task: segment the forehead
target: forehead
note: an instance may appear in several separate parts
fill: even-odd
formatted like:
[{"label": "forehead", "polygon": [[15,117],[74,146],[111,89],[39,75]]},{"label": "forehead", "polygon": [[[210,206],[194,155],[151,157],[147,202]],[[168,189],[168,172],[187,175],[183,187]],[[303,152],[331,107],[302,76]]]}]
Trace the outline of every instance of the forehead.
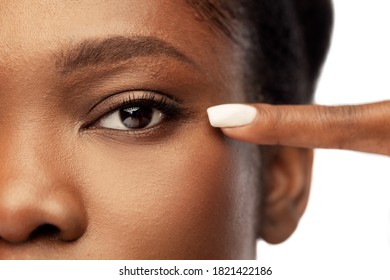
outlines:
[{"label": "forehead", "polygon": [[242,23],[239,23],[238,17],[242,17],[243,8],[241,4],[238,0],[234,1],[230,0],[186,0],[187,3],[193,7],[196,11],[198,18],[210,24],[210,27],[214,29],[216,32],[220,33],[236,42],[236,43],[240,43],[238,30]]},{"label": "forehead", "polygon": [[[216,50],[216,46],[220,45],[217,39],[223,40],[222,36],[213,37],[213,30],[205,20],[199,18],[199,11],[185,0],[142,0],[42,0],[38,1],[22,0],[9,1],[5,0],[0,0],[0,49],[4,56],[9,51],[15,52],[19,50],[24,53],[27,49],[36,51],[56,48],[60,45],[76,42],[82,39],[106,36],[124,35],[133,36],[154,36],[165,40],[179,47],[192,48],[196,52],[204,52],[206,47],[215,52],[221,49]],[[206,44],[193,44],[198,41]]]},{"label": "forehead", "polygon": [[[18,42],[20,46],[44,43],[43,47],[57,41],[64,40],[75,40],[88,36],[100,36],[109,33],[143,33],[143,35],[152,35],[147,33],[154,33],[153,35],[160,35],[171,33],[169,29],[175,24],[176,18],[173,14],[173,6],[185,14],[189,12],[180,1],[147,1],[117,0],[107,1],[99,0],[95,1],[83,0],[79,1],[65,0],[34,1],[24,0],[18,0],[12,1],[2,0],[0,7],[0,22],[2,27],[0,31],[1,37],[11,43]],[[155,27],[163,22],[165,23],[159,28]],[[180,29],[188,25],[175,26]]]},{"label": "forehead", "polygon": [[[16,84],[21,87],[20,81],[33,82],[43,80],[48,77],[51,79],[56,67],[55,58],[59,54],[76,48],[86,41],[97,41],[115,37],[141,37],[156,38],[174,47],[198,65],[199,78],[202,82],[212,84],[220,84],[220,94],[226,94],[227,90],[241,95],[244,55],[239,47],[234,44],[229,38],[215,31],[205,19],[199,18],[198,10],[184,0],[42,0],[38,1],[22,0],[0,0],[0,79],[3,89],[8,83],[11,87]],[[156,60],[152,63],[164,64],[164,60]]]}]

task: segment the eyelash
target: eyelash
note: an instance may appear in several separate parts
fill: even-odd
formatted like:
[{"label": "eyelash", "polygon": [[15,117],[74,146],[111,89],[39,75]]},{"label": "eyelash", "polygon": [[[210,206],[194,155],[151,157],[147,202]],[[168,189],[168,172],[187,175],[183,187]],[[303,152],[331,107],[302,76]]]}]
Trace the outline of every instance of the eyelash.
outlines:
[{"label": "eyelash", "polygon": [[[96,107],[106,108],[104,109],[96,109],[103,113],[98,113],[99,117],[85,126],[83,130],[88,129],[97,129],[103,131],[111,131],[111,133],[118,133],[122,134],[125,133],[138,135],[154,130],[167,121],[176,120],[184,120],[186,117],[186,113],[188,109],[174,103],[179,103],[172,97],[170,97],[165,94],[154,91],[142,91],[142,94],[138,94],[141,90],[137,91],[132,91],[127,94],[123,92],[120,97],[116,98],[119,101],[113,101],[109,106],[103,106],[97,105]],[[160,123],[152,127],[133,130],[124,130],[116,131],[115,129],[111,129],[98,126],[99,122],[104,118],[115,112],[115,111],[131,107],[137,107],[140,106],[150,107],[159,111],[164,115]]]},{"label": "eyelash", "polygon": [[164,119],[171,119],[180,116],[184,110],[168,100],[168,97],[162,96],[157,99],[155,95],[143,93],[141,97],[135,97],[132,95],[127,95],[121,100],[119,104],[109,106],[109,112],[104,115],[100,119],[118,110],[123,109],[130,107],[136,107],[141,106],[150,107],[160,111],[164,114]]}]

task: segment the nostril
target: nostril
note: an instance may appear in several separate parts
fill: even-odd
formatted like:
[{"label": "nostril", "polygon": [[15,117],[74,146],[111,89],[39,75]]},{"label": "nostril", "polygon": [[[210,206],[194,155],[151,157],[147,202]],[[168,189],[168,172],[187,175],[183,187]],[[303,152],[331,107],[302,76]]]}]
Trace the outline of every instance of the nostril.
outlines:
[{"label": "nostril", "polygon": [[43,242],[45,240],[56,242],[70,242],[79,239],[86,231],[88,219],[84,203],[79,194],[75,191],[65,183],[54,183],[46,177],[37,181],[35,177],[31,175],[25,178],[12,178],[7,181],[3,182],[3,176],[0,180],[0,238],[9,243],[21,243],[33,241]]},{"label": "nostril", "polygon": [[38,227],[30,234],[29,239],[30,240],[38,239],[43,238],[52,238],[54,239],[58,237],[60,232],[60,229],[57,227],[53,225],[49,224],[43,224]]}]

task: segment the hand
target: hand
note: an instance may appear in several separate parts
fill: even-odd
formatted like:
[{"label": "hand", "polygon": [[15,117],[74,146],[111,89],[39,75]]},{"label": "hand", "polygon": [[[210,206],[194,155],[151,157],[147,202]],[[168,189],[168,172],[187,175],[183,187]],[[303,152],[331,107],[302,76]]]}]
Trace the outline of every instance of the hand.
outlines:
[{"label": "hand", "polygon": [[359,105],[337,106],[303,105],[231,104],[209,107],[208,112],[210,123],[215,127],[221,127],[224,134],[237,140],[258,144],[279,145],[312,148],[329,148],[360,151],[390,156],[390,100],[378,103]]}]

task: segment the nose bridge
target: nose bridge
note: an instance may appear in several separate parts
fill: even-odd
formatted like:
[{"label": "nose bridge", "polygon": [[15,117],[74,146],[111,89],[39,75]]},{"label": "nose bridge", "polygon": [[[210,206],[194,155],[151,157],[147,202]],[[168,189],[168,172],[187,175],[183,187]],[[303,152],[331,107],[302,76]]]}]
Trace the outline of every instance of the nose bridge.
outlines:
[{"label": "nose bridge", "polygon": [[34,81],[33,77],[26,75],[13,69],[14,73],[8,73],[0,77],[0,190],[8,185],[9,180],[18,180],[22,179],[30,182],[28,185],[34,184],[36,189],[53,188],[53,182],[57,182],[62,180],[66,177],[63,173],[66,169],[65,150],[67,145],[65,139],[64,131],[61,127],[61,120],[57,117],[55,105],[55,101],[50,94],[42,94],[42,92],[50,90],[39,79]]},{"label": "nose bridge", "polygon": [[31,118],[24,121],[22,115],[19,115],[19,117],[15,114],[6,117],[8,120],[2,122],[0,126],[3,133],[0,134],[0,158],[2,159],[0,163],[0,181],[8,177],[14,177],[21,174],[30,174],[35,176],[33,177],[44,177],[44,174],[48,174],[46,170],[48,166],[45,162],[49,162],[51,154],[52,146],[51,141],[45,141],[45,131],[39,123],[32,120],[31,114],[26,113]]}]

